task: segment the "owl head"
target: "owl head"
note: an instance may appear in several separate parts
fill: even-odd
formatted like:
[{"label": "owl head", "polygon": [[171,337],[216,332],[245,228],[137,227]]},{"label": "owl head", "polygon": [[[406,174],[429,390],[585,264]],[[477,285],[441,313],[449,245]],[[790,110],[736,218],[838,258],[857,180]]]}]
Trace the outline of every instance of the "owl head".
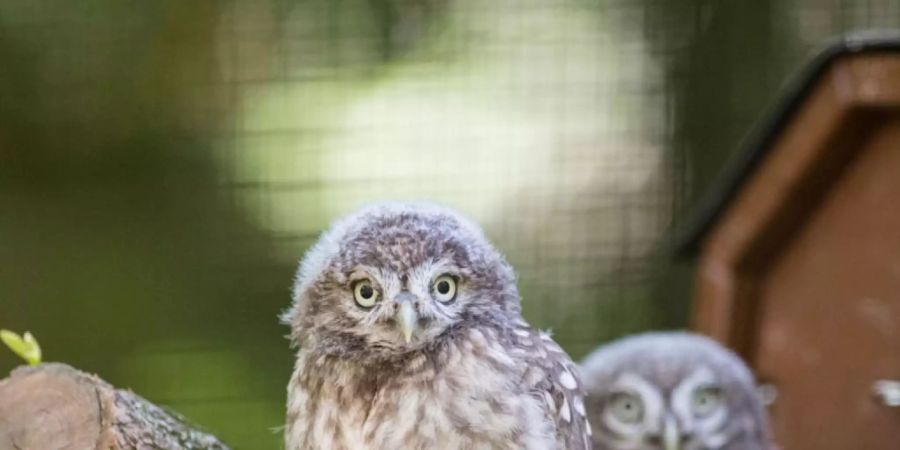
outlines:
[{"label": "owl head", "polygon": [[767,421],[750,371],[737,356],[708,338],[686,333],[651,333],[625,338],[600,348],[588,356],[581,365],[588,397],[587,407],[590,420],[594,428],[595,447],[599,449],[620,450],[663,450],[771,449]]},{"label": "owl head", "polygon": [[292,306],[282,317],[291,326],[293,340],[302,347],[321,354],[366,359],[390,358],[435,345],[470,327],[486,322],[500,322],[519,315],[520,309],[513,271],[500,254],[490,245],[477,225],[449,209],[426,203],[382,203],[369,206],[333,224],[303,258],[294,285]]}]

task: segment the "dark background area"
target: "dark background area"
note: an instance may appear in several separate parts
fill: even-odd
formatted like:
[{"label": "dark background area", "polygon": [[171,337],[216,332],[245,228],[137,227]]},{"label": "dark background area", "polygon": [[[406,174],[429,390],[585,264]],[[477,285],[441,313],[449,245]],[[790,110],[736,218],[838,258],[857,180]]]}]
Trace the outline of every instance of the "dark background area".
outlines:
[{"label": "dark background area", "polygon": [[[828,41],[846,31],[900,26],[900,4],[893,1],[702,1],[628,0],[484,1],[464,0],[164,1],[127,5],[110,1],[0,1],[0,327],[36,334],[48,360],[67,362],[184,413],[237,448],[280,448],[285,388],[294,358],[276,316],[286,305],[297,260],[330,220],[371,200],[429,198],[458,208],[477,219],[519,270],[526,318],[537,326],[550,329],[575,359],[605,340],[650,328],[682,328],[687,325],[692,263],[670,257],[671,238],[756,121],[777,100],[780,86]],[[6,373],[20,361],[0,351],[0,373]]]}]

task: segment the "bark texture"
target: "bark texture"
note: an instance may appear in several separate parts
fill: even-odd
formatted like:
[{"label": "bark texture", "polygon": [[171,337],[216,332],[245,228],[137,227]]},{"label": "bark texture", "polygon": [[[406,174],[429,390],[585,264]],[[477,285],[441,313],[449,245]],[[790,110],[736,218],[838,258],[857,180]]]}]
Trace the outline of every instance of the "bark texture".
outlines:
[{"label": "bark texture", "polygon": [[226,446],[213,436],[196,429],[182,418],[153,404],[128,390],[116,389],[96,376],[84,373],[64,364],[49,363],[31,367],[22,367],[14,370],[9,377],[0,381],[0,450],[111,450],[152,449],[165,450],[186,449],[209,450],[229,450]]}]

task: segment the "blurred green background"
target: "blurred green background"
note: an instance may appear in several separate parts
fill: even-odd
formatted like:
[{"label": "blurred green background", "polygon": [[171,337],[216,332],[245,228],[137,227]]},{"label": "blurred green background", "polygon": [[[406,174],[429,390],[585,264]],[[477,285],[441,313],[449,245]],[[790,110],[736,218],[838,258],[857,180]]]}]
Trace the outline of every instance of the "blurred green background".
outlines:
[{"label": "blurred green background", "polygon": [[[900,3],[895,1],[781,0],[734,1],[690,0],[469,0],[155,1],[151,2],[0,0],[0,326],[37,335],[49,360],[65,361],[181,412],[238,449],[280,449],[285,388],[294,358],[275,316],[288,305],[291,280],[297,260],[330,220],[371,200],[427,198],[457,207],[476,218],[518,269],[527,319],[552,330],[576,359],[604,340],[649,328],[686,326],[692,264],[668,256],[669,238],[787,78],[831,37],[849,30],[900,26]],[[0,374],[19,364],[10,352],[0,350]]]}]

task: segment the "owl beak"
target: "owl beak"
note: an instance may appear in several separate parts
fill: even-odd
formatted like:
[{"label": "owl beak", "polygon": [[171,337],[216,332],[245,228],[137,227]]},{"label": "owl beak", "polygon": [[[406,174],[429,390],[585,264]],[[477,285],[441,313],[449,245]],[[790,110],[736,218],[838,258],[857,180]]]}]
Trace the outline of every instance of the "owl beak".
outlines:
[{"label": "owl beak", "polygon": [[681,435],[679,431],[677,422],[675,418],[670,415],[665,418],[663,434],[665,450],[681,450]]},{"label": "owl beak", "polygon": [[411,343],[412,335],[416,328],[418,320],[418,315],[411,301],[401,301],[395,317],[402,333],[407,344]]}]

